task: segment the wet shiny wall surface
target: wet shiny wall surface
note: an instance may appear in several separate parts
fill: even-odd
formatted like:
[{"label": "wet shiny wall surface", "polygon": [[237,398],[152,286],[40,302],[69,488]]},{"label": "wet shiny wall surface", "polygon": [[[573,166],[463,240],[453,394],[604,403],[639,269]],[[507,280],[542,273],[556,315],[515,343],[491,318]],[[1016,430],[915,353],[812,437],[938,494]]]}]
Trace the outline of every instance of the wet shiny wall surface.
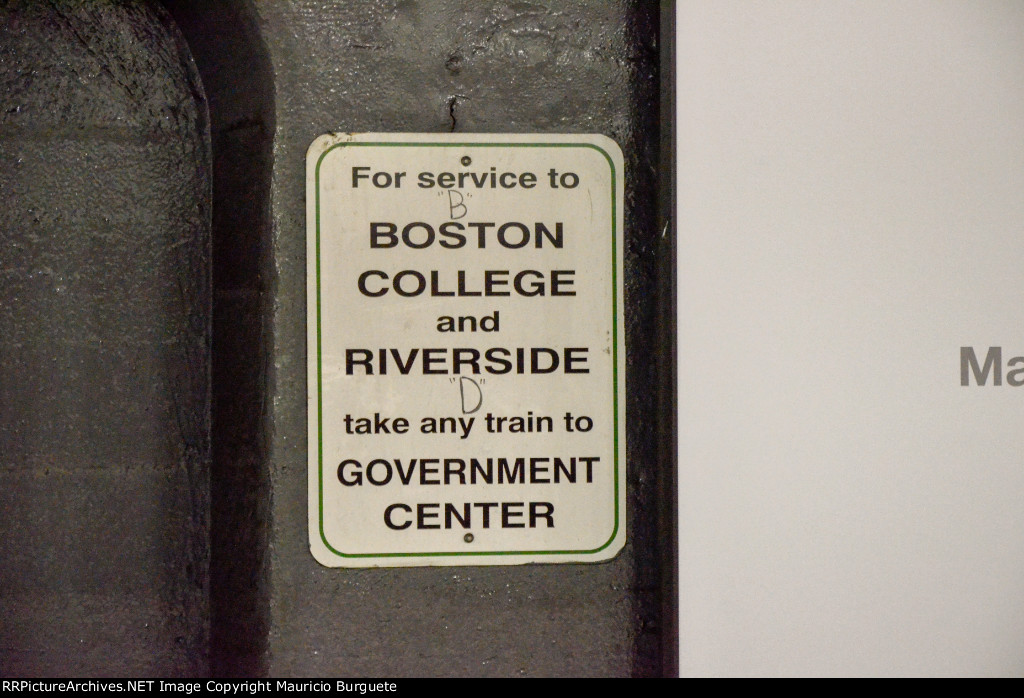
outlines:
[{"label": "wet shiny wall surface", "polygon": [[[655,224],[658,92],[657,5],[638,2],[545,2],[240,0],[45,4],[26,1],[3,4],[0,126],[2,234],[0,241],[0,601],[0,669],[5,675],[106,674],[333,676],[625,676],[661,673],[659,492],[657,338],[660,232]],[[321,568],[308,551],[307,514],[305,151],[315,137],[327,131],[597,133],[616,139],[625,155],[628,543],[616,560],[602,564],[347,570]]]},{"label": "wet shiny wall surface", "polygon": [[[256,5],[276,76],[277,125],[274,152],[274,261],[272,430],[269,466],[273,490],[267,668],[273,674],[375,674],[441,676],[648,675],[660,672],[656,482],[658,475],[654,451],[655,395],[652,351],[655,317],[654,167],[657,154],[657,6],[644,2],[438,2],[260,3]],[[308,552],[306,497],[305,196],[304,157],[311,140],[327,131],[602,133],[618,141],[626,158],[626,298],[629,541],[622,555],[607,564],[349,570],[325,569]]]}]

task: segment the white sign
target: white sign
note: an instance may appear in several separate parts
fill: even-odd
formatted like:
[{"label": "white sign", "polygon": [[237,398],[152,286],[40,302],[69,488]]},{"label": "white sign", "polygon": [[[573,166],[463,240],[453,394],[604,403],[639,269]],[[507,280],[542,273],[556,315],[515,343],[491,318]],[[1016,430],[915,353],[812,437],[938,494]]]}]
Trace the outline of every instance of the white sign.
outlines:
[{"label": "white sign", "polygon": [[625,543],[625,501],[622,154],[613,140],[596,135],[336,134],[315,139],[307,154],[309,513],[311,551],[327,566],[475,565],[598,561],[612,558]]}]

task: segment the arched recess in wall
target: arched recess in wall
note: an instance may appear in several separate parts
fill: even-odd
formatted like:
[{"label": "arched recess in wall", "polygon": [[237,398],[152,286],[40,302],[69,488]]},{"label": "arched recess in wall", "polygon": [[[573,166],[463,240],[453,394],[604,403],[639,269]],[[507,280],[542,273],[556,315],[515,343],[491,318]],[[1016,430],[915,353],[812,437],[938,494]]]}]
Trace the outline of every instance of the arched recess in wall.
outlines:
[{"label": "arched recess in wall", "polygon": [[270,196],[274,115],[274,80],[269,56],[258,29],[256,12],[248,0],[163,0],[185,38],[199,70],[208,101],[213,159],[213,228],[212,431],[210,609],[210,670],[218,676],[250,676],[263,674],[267,631],[267,549],[270,497],[266,455],[266,409],[271,349],[267,321],[272,278]]}]

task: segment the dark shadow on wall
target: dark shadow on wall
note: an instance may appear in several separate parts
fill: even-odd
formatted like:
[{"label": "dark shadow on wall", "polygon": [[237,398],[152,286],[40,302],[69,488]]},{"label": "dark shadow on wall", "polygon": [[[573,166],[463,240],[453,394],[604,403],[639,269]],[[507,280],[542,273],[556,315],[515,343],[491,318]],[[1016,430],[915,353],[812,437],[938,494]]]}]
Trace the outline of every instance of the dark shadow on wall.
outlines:
[{"label": "dark shadow on wall", "polygon": [[164,4],[189,44],[208,98],[213,158],[213,230],[212,429],[210,611],[210,669],[214,676],[260,676],[266,673],[265,653],[268,628],[267,555],[271,495],[268,476],[266,407],[271,349],[268,301],[272,285],[270,191],[274,129],[274,80],[269,55],[258,28],[255,10],[247,0],[164,0]]},{"label": "dark shadow on wall", "polygon": [[657,300],[669,281],[660,272],[660,229],[657,225],[658,202],[659,120],[659,4],[642,0],[629,0],[626,4],[626,31],[629,56],[631,129],[618,135],[626,160],[625,216],[626,220],[625,265],[627,408],[627,514],[633,543],[635,636],[631,672],[634,677],[657,677],[663,674],[662,574],[663,550],[669,541],[660,528],[660,506],[668,481],[668,465],[659,456],[660,443],[665,437],[659,427],[663,393],[670,388],[659,374],[658,333],[663,320]]},{"label": "dark shadow on wall", "polygon": [[658,300],[660,322],[655,351],[659,361],[657,370],[663,385],[659,401],[659,442],[658,459],[661,466],[659,529],[662,533],[661,578],[662,676],[673,677],[679,676],[678,653],[678,582],[677,453],[676,390],[677,382],[676,361],[676,242],[674,214],[675,199],[675,3],[665,0],[660,5],[659,49],[660,97],[658,207],[657,228],[660,232],[658,275],[661,279]]}]

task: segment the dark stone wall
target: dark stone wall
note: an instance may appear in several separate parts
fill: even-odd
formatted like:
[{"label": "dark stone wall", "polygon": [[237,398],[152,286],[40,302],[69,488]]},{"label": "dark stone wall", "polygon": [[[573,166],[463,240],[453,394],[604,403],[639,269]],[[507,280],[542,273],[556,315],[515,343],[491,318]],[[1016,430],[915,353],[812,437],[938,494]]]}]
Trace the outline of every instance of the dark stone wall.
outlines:
[{"label": "dark stone wall", "polygon": [[[359,2],[188,0],[109,2],[0,2],[0,152],[8,165],[0,173],[0,613],[0,673],[14,675],[54,674],[508,676],[645,676],[661,674],[665,482],[664,386],[657,357],[665,256],[656,207],[659,148],[658,5],[638,1],[363,0]],[[308,551],[306,421],[305,150],[315,137],[327,131],[602,133],[618,141],[626,160],[626,265],[628,544],[615,560],[602,564],[347,570],[321,568]]]},{"label": "dark stone wall", "polygon": [[0,248],[0,666],[4,675],[197,675],[207,671],[208,602],[209,330],[210,155],[205,101],[185,44],[162,8],[147,3],[25,2],[0,3]]},{"label": "dark stone wall", "polygon": [[[657,313],[656,171],[658,148],[658,6],[647,2],[481,2],[470,0],[330,2],[294,1],[256,4],[274,69],[277,111],[273,182],[274,264],[272,412],[269,459],[273,496],[270,553],[270,631],[266,667],[273,675],[372,674],[440,676],[649,675],[660,673],[658,490],[656,379],[652,350]],[[312,560],[307,541],[304,155],[312,139],[326,131],[489,132],[573,132],[606,134],[619,142],[626,159],[626,261],[629,543],[616,560],[605,564],[351,570],[325,569]]]},{"label": "dark stone wall", "polygon": [[213,257],[211,562],[210,569],[211,670],[219,676],[253,676],[263,672],[267,633],[267,550],[271,500],[267,462],[267,436],[272,427],[267,402],[271,346],[268,329],[272,295],[270,191],[274,126],[274,75],[253,7],[244,0],[166,0],[165,4],[187,40],[198,67],[209,102],[213,156]]}]

